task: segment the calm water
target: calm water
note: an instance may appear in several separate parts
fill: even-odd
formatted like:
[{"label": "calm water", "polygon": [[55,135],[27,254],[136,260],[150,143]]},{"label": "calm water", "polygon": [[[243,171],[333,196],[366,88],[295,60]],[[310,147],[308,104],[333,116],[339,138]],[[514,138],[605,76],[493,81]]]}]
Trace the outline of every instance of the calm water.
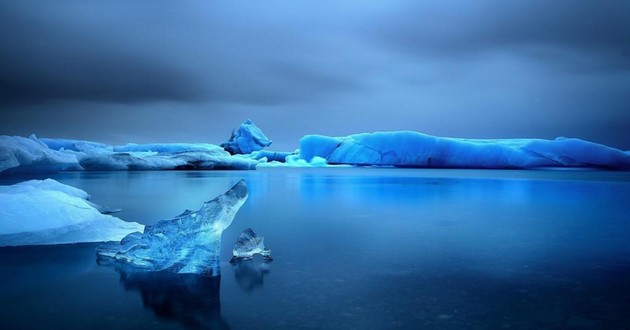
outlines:
[{"label": "calm water", "polygon": [[[630,173],[579,171],[499,171],[348,168],[344,169],[267,169],[243,172],[142,172],[62,173],[53,178],[89,191],[95,203],[124,209],[117,216],[147,224],[181,213],[182,209],[198,209],[203,201],[211,199],[244,177],[250,187],[250,198],[222,237],[222,276],[216,279],[148,274],[126,274],[95,263],[93,244],[0,249],[0,329],[173,329],[184,328],[237,329],[386,329],[393,328],[426,329],[502,328],[525,329],[630,329]],[[249,226],[262,236],[276,259],[268,264],[258,260],[234,266],[228,263],[232,246],[241,231]],[[1,184],[13,183],[6,179]]]}]

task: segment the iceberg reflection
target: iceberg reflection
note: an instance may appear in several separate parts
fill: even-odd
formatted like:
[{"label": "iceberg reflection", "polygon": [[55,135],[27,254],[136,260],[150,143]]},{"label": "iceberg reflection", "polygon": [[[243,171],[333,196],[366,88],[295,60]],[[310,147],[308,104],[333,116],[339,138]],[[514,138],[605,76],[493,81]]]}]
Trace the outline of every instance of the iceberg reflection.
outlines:
[{"label": "iceberg reflection", "polygon": [[186,328],[199,329],[229,329],[228,325],[221,315],[220,308],[220,276],[210,277],[193,274],[176,274],[164,272],[127,272],[119,270],[120,274],[120,284],[128,291],[139,291],[145,308],[151,309],[158,318],[176,321]]},{"label": "iceberg reflection", "polygon": [[241,289],[247,293],[252,293],[255,289],[263,286],[263,277],[271,272],[271,265],[269,260],[259,260],[254,259],[249,260],[242,260],[232,263],[236,281]]}]

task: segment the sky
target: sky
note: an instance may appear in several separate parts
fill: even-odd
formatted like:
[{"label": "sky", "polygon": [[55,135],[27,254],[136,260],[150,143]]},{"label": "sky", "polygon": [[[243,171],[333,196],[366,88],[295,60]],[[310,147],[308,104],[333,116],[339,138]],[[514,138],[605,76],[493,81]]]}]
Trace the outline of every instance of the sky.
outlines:
[{"label": "sky", "polygon": [[576,137],[630,151],[630,0],[435,1],[372,1],[277,1],[1,0],[0,11],[0,134],[94,140],[111,144],[157,142],[205,142],[219,144],[228,138],[232,129],[250,117],[274,142],[271,150],[294,150],[300,137],[307,134],[343,135],[377,131],[412,130],[439,136],[471,138],[534,138]]}]

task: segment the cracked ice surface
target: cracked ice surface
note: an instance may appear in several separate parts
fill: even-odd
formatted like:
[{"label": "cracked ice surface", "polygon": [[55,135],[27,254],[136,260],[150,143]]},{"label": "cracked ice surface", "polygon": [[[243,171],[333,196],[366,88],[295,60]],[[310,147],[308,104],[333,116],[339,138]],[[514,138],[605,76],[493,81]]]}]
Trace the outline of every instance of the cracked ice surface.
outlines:
[{"label": "cracked ice surface", "polygon": [[120,243],[107,244],[98,248],[97,253],[99,260],[104,261],[112,259],[121,265],[132,269],[144,271],[167,271],[177,273],[191,273],[215,276],[220,275],[220,256],[221,234],[232,222],[237,212],[247,199],[248,193],[245,182],[241,180],[228,191],[212,200],[204,203],[200,210],[196,211],[187,210],[180,215],[170,219],[163,220],[152,226],[147,226],[143,233],[138,232],[130,234],[122,239]]}]

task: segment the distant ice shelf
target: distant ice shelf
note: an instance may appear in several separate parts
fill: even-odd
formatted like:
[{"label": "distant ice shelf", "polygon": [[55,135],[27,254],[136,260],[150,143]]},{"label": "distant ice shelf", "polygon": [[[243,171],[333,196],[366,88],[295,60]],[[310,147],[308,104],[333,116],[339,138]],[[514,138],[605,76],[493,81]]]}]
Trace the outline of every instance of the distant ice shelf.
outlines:
[{"label": "distant ice shelf", "polygon": [[437,137],[410,131],[401,131],[397,132],[382,132],[357,134],[344,137],[334,137],[319,135],[306,135],[300,141],[300,158],[307,162],[320,157],[330,164],[369,165],[429,168],[483,168],[490,169],[513,168],[570,167],[583,167],[622,170],[630,170],[630,153],[595,143],[573,138],[558,138],[554,140],[534,139],[466,139]]},{"label": "distant ice shelf", "polygon": [[77,155],[72,152],[63,152],[51,149],[43,142],[33,135],[28,138],[17,136],[0,136],[0,173],[41,172],[54,172],[62,170],[72,170],[81,168],[78,162]]},{"label": "distant ice shelf", "polygon": [[258,167],[323,167],[343,165],[350,166],[388,166],[426,168],[474,168],[501,169],[505,168],[524,169],[550,167],[574,167],[630,170],[630,151],[623,151],[595,143],[573,138],[558,138],[554,140],[536,139],[469,139],[438,137],[410,131],[363,133],[340,137],[317,135],[306,135],[300,139],[300,149],[290,152],[261,150],[272,143],[249,119],[233,132],[232,137],[221,146],[204,143],[174,143],[130,144],[114,146],[88,141],[40,138],[33,135],[28,138],[16,136],[0,136],[0,175],[40,172],[53,172],[69,170],[119,170],[123,171],[146,170],[252,170]]},{"label": "distant ice shelf", "polygon": [[33,135],[28,138],[16,136],[0,136],[0,174],[6,175],[37,172],[46,173],[69,170],[172,170],[255,169],[258,160],[245,157],[234,157],[217,145],[201,143],[128,144],[120,146],[112,146],[95,142],[78,140],[39,138]]},{"label": "distant ice shelf", "polygon": [[144,226],[134,222],[126,222],[113,216],[105,214],[109,210],[88,201],[89,197],[88,192],[63,184],[51,179],[26,181],[10,186],[0,186],[0,246],[58,244],[84,242],[97,242],[119,240],[131,232],[143,230]]}]

